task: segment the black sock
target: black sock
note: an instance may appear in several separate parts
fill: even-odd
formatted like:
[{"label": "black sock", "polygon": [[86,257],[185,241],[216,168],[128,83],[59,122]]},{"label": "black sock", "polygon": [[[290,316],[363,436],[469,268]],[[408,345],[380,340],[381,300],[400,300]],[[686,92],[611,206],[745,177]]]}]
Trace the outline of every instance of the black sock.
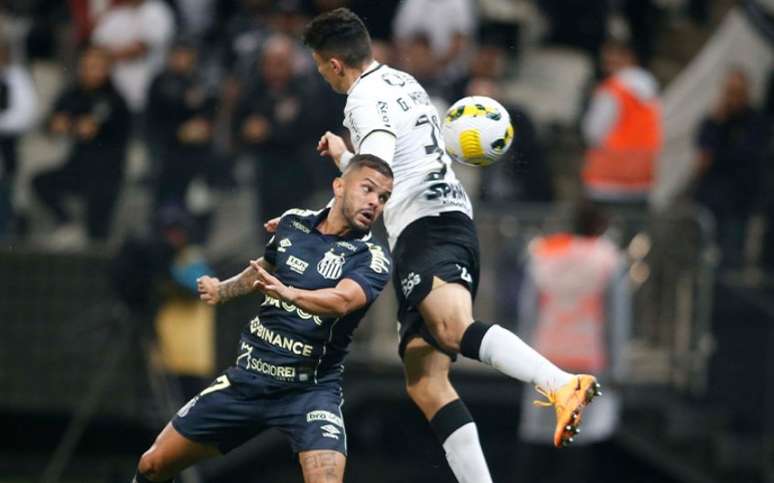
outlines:
[{"label": "black sock", "polygon": [[461,427],[474,421],[464,402],[460,399],[456,399],[442,407],[432,418],[429,423],[440,443],[443,444],[449,436]]},{"label": "black sock", "polygon": [[466,330],[463,335],[460,345],[460,352],[463,356],[480,361],[480,354],[479,354],[481,343],[486,333],[493,325],[479,321],[474,321]]}]

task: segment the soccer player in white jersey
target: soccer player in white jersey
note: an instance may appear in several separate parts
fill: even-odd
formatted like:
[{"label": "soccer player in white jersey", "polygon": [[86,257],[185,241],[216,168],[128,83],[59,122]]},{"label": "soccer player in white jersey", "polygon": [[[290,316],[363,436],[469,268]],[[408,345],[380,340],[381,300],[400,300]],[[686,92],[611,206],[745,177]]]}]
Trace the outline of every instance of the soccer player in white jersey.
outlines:
[{"label": "soccer player in white jersey", "polygon": [[[476,320],[471,309],[479,274],[479,250],[470,201],[453,171],[440,134],[440,120],[423,87],[410,75],[373,60],[370,37],[361,19],[349,10],[342,8],[319,15],[306,26],[303,41],[312,51],[319,72],[337,93],[348,94],[343,124],[348,128],[355,152],[373,154],[387,161],[394,171],[394,191],[385,208],[384,217],[395,266],[393,279],[399,303],[400,340],[399,351],[404,364],[407,392],[426,417],[445,451],[448,463],[459,481],[465,483],[492,482],[479,442],[475,423],[447,377],[457,353],[481,361],[516,379],[535,384],[556,408],[557,420],[554,438],[555,446],[566,446],[577,432],[583,407],[600,391],[594,376],[570,374],[561,370],[501,326]],[[342,171],[353,157],[342,138],[327,131],[317,145],[320,153],[331,157]]]}]

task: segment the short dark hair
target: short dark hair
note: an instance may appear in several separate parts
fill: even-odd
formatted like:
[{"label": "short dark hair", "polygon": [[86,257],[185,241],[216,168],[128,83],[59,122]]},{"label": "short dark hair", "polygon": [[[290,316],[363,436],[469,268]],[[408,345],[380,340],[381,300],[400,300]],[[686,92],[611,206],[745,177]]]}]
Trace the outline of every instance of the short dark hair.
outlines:
[{"label": "short dark hair", "polygon": [[574,233],[582,236],[591,237],[601,236],[606,231],[609,222],[607,213],[600,205],[586,198],[582,198],[577,200],[573,210],[572,220]]},{"label": "short dark hair", "polygon": [[380,157],[370,154],[357,154],[353,156],[344,172],[346,175],[346,173],[356,169],[360,169],[364,167],[370,168],[391,179],[394,177],[393,172],[389,164]]},{"label": "short dark hair", "polygon": [[304,28],[303,39],[304,45],[326,56],[335,56],[341,58],[345,64],[351,67],[358,67],[372,57],[371,39],[367,29],[361,18],[347,8],[338,8],[317,16]]}]

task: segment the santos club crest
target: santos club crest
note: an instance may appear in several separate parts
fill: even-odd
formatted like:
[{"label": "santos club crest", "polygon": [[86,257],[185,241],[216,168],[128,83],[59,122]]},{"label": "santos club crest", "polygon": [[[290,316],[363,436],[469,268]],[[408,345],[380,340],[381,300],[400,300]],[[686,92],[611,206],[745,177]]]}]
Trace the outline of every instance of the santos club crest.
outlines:
[{"label": "santos club crest", "polygon": [[317,267],[318,272],[325,278],[334,280],[340,278],[345,261],[344,255],[336,255],[332,250],[325,253],[323,259],[318,262]]}]

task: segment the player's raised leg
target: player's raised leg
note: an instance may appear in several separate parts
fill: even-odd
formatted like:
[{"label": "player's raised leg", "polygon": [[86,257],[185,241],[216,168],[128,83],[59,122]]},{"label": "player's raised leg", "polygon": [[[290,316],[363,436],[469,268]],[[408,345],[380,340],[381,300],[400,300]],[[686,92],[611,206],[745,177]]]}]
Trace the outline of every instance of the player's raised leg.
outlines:
[{"label": "player's raised leg", "polygon": [[153,444],[142,456],[138,465],[137,472],[131,483],[160,482],[171,482],[176,475],[186,468],[200,461],[216,456],[220,454],[217,448],[195,442],[181,435],[169,422],[158,436]]},{"label": "player's raised leg", "polygon": [[467,288],[456,283],[445,283],[436,278],[434,287],[419,305],[419,311],[439,344],[445,349],[482,362],[513,378],[538,386],[548,399],[548,404],[556,406],[557,422],[553,443],[557,446],[566,445],[579,430],[582,410],[594,396],[599,395],[599,386],[592,375],[574,375],[563,371],[525,343],[512,332],[500,326],[474,320],[470,293]]},{"label": "player's raised leg", "polygon": [[342,453],[332,450],[314,450],[299,452],[299,459],[301,466],[305,483],[333,483],[342,482],[346,463],[346,457]]},{"label": "player's raised leg", "polygon": [[423,413],[444,449],[448,462],[459,483],[486,483],[492,481],[480,444],[476,425],[466,407],[451,384],[448,377],[451,359],[431,346],[419,337],[415,337],[407,343],[404,355],[404,364],[407,392]]}]

